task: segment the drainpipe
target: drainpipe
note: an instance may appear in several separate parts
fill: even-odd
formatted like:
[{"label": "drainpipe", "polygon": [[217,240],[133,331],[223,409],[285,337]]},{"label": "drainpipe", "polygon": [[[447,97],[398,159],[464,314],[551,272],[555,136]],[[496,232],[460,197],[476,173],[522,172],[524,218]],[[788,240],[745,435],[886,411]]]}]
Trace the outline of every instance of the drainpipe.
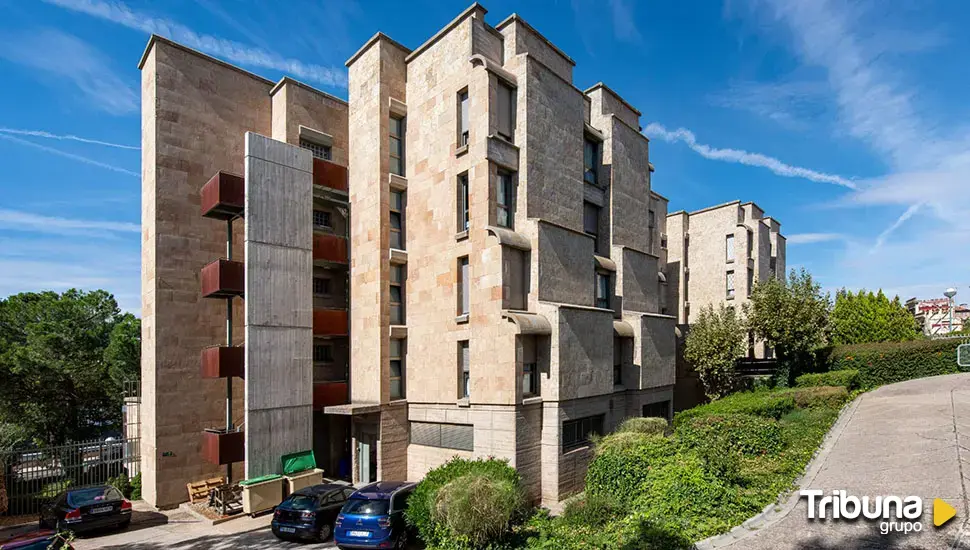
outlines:
[{"label": "drainpipe", "polygon": [[[232,401],[233,397],[232,386],[232,376],[226,376],[226,405],[225,430],[227,434],[233,432],[232,409]],[[226,301],[226,343],[227,347],[233,347],[233,298],[230,296]],[[227,251],[226,255],[228,260],[232,260],[233,233],[232,218],[227,221]],[[226,478],[227,484],[232,484],[232,463],[226,465]]]}]

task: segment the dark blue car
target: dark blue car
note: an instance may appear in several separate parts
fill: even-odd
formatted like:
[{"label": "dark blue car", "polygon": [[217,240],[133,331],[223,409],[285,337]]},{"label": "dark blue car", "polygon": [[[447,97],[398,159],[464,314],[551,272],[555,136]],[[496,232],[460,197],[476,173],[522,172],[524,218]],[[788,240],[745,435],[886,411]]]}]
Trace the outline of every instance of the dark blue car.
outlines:
[{"label": "dark blue car", "polygon": [[330,538],[338,514],[348,498],[355,492],[352,486],[333,484],[319,484],[301,489],[291,494],[276,508],[271,525],[272,532],[279,538],[285,540],[309,540],[324,541]]},{"label": "dark blue car", "polygon": [[407,482],[381,481],[368,485],[357,490],[344,505],[336,520],[334,539],[339,548],[393,548],[402,549],[406,547],[408,538],[404,515],[407,499],[413,491],[415,484]]}]

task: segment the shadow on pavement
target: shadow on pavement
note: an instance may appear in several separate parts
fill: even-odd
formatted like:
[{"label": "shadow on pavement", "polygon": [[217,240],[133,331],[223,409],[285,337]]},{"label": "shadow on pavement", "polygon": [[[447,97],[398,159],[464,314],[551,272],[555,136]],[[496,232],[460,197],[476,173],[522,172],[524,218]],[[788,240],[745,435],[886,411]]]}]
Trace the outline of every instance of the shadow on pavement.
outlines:
[{"label": "shadow on pavement", "polygon": [[214,534],[173,542],[169,541],[163,542],[132,542],[116,545],[107,545],[100,547],[106,550],[118,550],[122,549],[137,550],[215,550],[243,548],[251,549],[310,548],[332,548],[336,546],[331,541],[321,544],[306,544],[285,542],[277,539],[267,527],[251,531],[229,534]]}]

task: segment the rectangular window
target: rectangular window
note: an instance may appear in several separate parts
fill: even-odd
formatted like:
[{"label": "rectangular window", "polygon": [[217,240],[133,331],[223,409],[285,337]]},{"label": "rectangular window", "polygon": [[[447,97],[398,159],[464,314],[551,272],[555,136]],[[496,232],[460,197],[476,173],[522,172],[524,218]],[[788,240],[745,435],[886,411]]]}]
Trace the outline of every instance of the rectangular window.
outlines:
[{"label": "rectangular window", "polygon": [[513,228],[514,222],[514,197],[515,193],[514,185],[513,174],[503,170],[498,170],[496,180],[496,201],[497,205],[496,218],[496,224],[502,227]]},{"label": "rectangular window", "polygon": [[466,399],[470,397],[470,360],[469,341],[465,340],[458,342],[458,359],[459,381],[458,395],[460,399]]},{"label": "rectangular window", "polygon": [[390,173],[401,176],[405,176],[404,138],[405,122],[404,118],[399,118],[391,117],[389,127],[390,163],[389,169]]},{"label": "rectangular window", "polygon": [[754,283],[754,270],[749,268],[747,271],[747,296],[751,296]]},{"label": "rectangular window", "polygon": [[751,230],[747,230],[747,247],[746,251],[748,260],[753,257],[754,234]]},{"label": "rectangular window", "polygon": [[606,309],[610,309],[610,275],[600,272],[596,272],[596,281],[595,298],[596,307]]},{"label": "rectangular window", "polygon": [[319,296],[326,296],[331,294],[331,281],[329,278],[319,277],[313,277],[313,294]]},{"label": "rectangular window", "polygon": [[309,150],[314,158],[331,161],[331,147],[326,145],[319,144],[315,142],[301,138],[299,141],[299,147]]},{"label": "rectangular window", "polygon": [[499,80],[497,90],[497,108],[498,112],[496,133],[502,138],[509,142],[513,142],[513,137],[515,122],[515,90],[503,81]]},{"label": "rectangular window", "polygon": [[410,444],[469,451],[474,451],[474,425],[468,425],[422,422],[410,422]]},{"label": "rectangular window", "polygon": [[523,358],[523,377],[522,381],[523,389],[523,397],[529,397],[540,395],[539,373],[538,370],[536,336],[522,336]]},{"label": "rectangular window", "polygon": [[405,194],[401,191],[390,191],[390,247],[396,249],[405,250],[404,231],[405,209]]},{"label": "rectangular window", "polygon": [[648,251],[653,252],[655,237],[656,222],[655,213],[653,210],[648,210]]},{"label": "rectangular window", "polygon": [[584,141],[584,181],[589,184],[598,185],[598,169],[600,158],[600,154],[599,150],[600,146],[599,142],[586,138]]},{"label": "rectangular window", "polygon": [[526,259],[528,252],[510,247],[503,247],[503,309],[527,310],[526,299],[528,291],[527,286],[528,277],[527,270],[528,263]]},{"label": "rectangular window", "polygon": [[458,232],[468,231],[469,227],[469,182],[467,173],[463,173],[458,176],[457,184]]},{"label": "rectangular window", "polygon": [[735,294],[734,270],[730,270],[726,272],[726,298],[734,298]]},{"label": "rectangular window", "polygon": [[320,362],[329,363],[333,361],[332,348],[332,344],[315,344],[313,348],[313,362]]},{"label": "rectangular window", "polygon": [[623,349],[623,340],[620,338],[614,337],[613,342],[613,385],[622,385],[623,382],[622,377]]},{"label": "rectangular window", "polygon": [[584,232],[594,238],[594,253],[599,251],[599,221],[600,207],[590,202],[584,202]]},{"label": "rectangular window", "polygon": [[657,417],[666,419],[670,419],[670,401],[662,401],[659,402],[643,405],[642,410],[642,417]]},{"label": "rectangular window", "polygon": [[395,325],[405,325],[404,296],[405,267],[401,265],[391,265],[390,274],[390,324]]},{"label": "rectangular window", "polygon": [[734,261],[735,257],[734,234],[726,235],[726,246],[725,250],[726,254],[726,261],[730,262]]},{"label": "rectangular window", "polygon": [[315,228],[319,228],[332,229],[332,224],[331,213],[327,211],[319,210],[313,210],[313,224]]},{"label": "rectangular window", "polygon": [[459,126],[458,127],[458,147],[466,146],[469,141],[469,98],[467,89],[458,93]]},{"label": "rectangular window", "polygon": [[594,434],[602,435],[605,415],[601,414],[592,416],[563,422],[562,429],[562,448],[563,452],[587,445],[590,441],[590,437]]},{"label": "rectangular window", "polygon": [[469,312],[470,286],[469,261],[467,255],[458,259],[458,315],[467,315]]},{"label": "rectangular window", "polygon": [[389,355],[390,357],[390,395],[391,399],[403,399],[405,396],[405,341],[401,339],[391,339]]}]

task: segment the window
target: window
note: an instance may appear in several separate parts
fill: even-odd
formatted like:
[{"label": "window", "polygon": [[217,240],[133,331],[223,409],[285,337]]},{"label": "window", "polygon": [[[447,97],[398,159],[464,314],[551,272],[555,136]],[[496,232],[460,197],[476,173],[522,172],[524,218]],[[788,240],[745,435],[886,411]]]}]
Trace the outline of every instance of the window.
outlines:
[{"label": "window", "polygon": [[467,315],[469,312],[469,293],[470,289],[469,280],[469,261],[467,255],[458,259],[458,315]]},{"label": "window", "polygon": [[613,343],[613,385],[622,385],[623,382],[622,377],[623,349],[623,339],[614,336]]},{"label": "window", "polygon": [[318,144],[318,143],[301,138],[299,142],[299,147],[309,150],[314,158],[331,161],[331,147],[326,145]]},{"label": "window", "polygon": [[610,309],[610,275],[602,272],[597,272],[595,278],[596,278],[595,301],[596,307],[606,309]]},{"label": "window", "polygon": [[764,354],[766,359],[773,359],[774,357],[774,348],[770,346],[766,345],[765,344],[764,350]]},{"label": "window", "polygon": [[726,272],[726,297],[730,299],[730,298],[734,298],[735,294],[734,273],[733,269]]},{"label": "window", "polygon": [[390,324],[395,325],[405,325],[404,298],[404,283],[405,275],[404,266],[400,265],[391,265],[390,276]]},{"label": "window", "polygon": [[594,434],[603,434],[604,414],[592,416],[563,422],[562,429],[562,446],[563,452],[583,446],[589,443],[590,437]]},{"label": "window", "polygon": [[748,358],[754,359],[755,355],[755,341],[753,332],[749,331],[747,334],[748,348]]},{"label": "window", "polygon": [[469,182],[467,173],[463,173],[458,176],[457,186],[458,200],[457,204],[458,208],[458,231],[461,232],[469,230]]},{"label": "window", "polygon": [[332,224],[331,213],[327,211],[319,210],[313,210],[313,223],[314,227],[319,228],[323,228],[332,229]]},{"label": "window", "polygon": [[405,121],[404,118],[399,118],[391,117],[389,126],[390,164],[389,169],[390,173],[401,176],[405,176],[404,140]]},{"label": "window", "polygon": [[390,196],[390,247],[396,249],[405,250],[404,235],[405,194],[401,191],[391,191]]},{"label": "window", "polygon": [[771,271],[772,275],[777,275],[776,271],[777,259],[775,256],[771,256],[769,262],[769,270]]},{"label": "window", "polygon": [[528,252],[519,249],[508,247],[503,247],[503,309],[522,310],[527,310],[526,297],[528,292],[527,287],[528,276],[527,271],[528,267],[527,256]]},{"label": "window", "polygon": [[584,139],[584,181],[594,185],[598,185],[599,148],[601,144],[588,138]]},{"label": "window", "polygon": [[331,281],[329,278],[321,277],[313,277],[313,294],[320,296],[326,296],[331,294]]},{"label": "window", "polygon": [[749,268],[747,271],[747,296],[751,296],[754,283],[754,270]]},{"label": "window", "polygon": [[469,141],[469,98],[467,89],[462,91],[458,95],[459,124],[458,129],[458,146],[462,147],[467,145]]},{"label": "window", "polygon": [[424,422],[410,422],[410,444],[470,451],[474,451],[474,425],[451,424]]},{"label": "window", "polygon": [[747,247],[746,251],[747,255],[746,257],[749,259],[753,257],[753,253],[754,235],[752,231],[748,229],[747,234]]},{"label": "window", "polygon": [[391,399],[403,399],[405,396],[405,364],[404,360],[405,352],[405,341],[401,339],[390,339],[390,395]]},{"label": "window", "polygon": [[668,248],[668,244],[667,235],[665,234],[661,234],[661,238],[660,243],[661,249],[666,249]]},{"label": "window", "polygon": [[469,341],[465,340],[458,342],[458,358],[459,382],[458,395],[460,399],[466,399],[470,397],[470,360]]},{"label": "window", "polygon": [[648,210],[648,251],[652,252],[654,247],[655,236],[656,222],[655,212],[652,210]]},{"label": "window", "polygon": [[523,368],[522,391],[524,397],[530,397],[539,395],[540,391],[539,376],[537,358],[537,344],[535,336],[523,336],[521,339],[523,351]]},{"label": "window", "polygon": [[497,205],[496,218],[496,224],[502,227],[513,228],[514,222],[514,187],[513,174],[500,169],[497,173],[496,184],[496,201]]},{"label": "window", "polygon": [[726,246],[725,250],[726,254],[726,262],[733,262],[735,258],[734,234],[732,234],[726,236]]},{"label": "window", "polygon": [[513,137],[515,122],[515,92],[513,88],[503,81],[499,79],[497,90],[497,108],[498,112],[496,133],[502,138],[509,142],[513,142]]},{"label": "window", "polygon": [[315,344],[313,348],[313,362],[323,362],[328,363],[333,361],[332,348],[332,344]]},{"label": "window", "polygon": [[594,238],[594,252],[599,252],[599,221],[600,207],[590,202],[584,202],[584,232]]},{"label": "window", "polygon": [[668,419],[670,418],[670,401],[663,401],[644,405],[642,406],[642,417],[656,417]]}]

